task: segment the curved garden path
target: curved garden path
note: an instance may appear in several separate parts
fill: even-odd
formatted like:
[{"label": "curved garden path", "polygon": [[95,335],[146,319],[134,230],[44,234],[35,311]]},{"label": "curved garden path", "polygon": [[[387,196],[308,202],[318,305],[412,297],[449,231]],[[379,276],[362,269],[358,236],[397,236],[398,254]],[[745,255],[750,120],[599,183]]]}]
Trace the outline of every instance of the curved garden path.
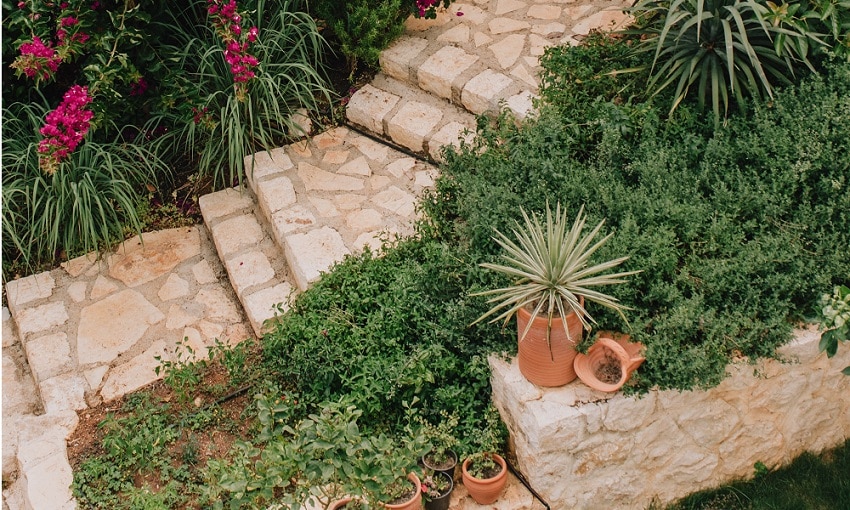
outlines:
[{"label": "curved garden path", "polygon": [[[624,22],[623,3],[594,0],[477,0],[472,3],[456,3],[434,20],[409,20],[405,35],[381,55],[381,72],[350,98],[347,110],[348,124],[286,147],[256,154],[248,164],[251,174],[247,188],[226,190],[200,198],[205,225],[144,234],[144,243],[134,238],[114,253],[97,260],[93,255],[72,260],[56,269],[7,283],[8,308],[3,312],[3,509],[47,510],[76,508],[69,487],[72,476],[64,442],[78,424],[77,412],[124,395],[156,379],[154,356],[173,357],[175,344],[184,338],[200,354],[217,339],[233,343],[252,335],[262,335],[264,321],[274,317],[274,303],[284,303],[346,254],[379,244],[382,235],[409,232],[416,213],[415,201],[420,192],[433,184],[441,148],[471,135],[477,114],[496,113],[503,103],[521,119],[529,113],[537,90],[538,59],[547,45],[572,44],[594,28],[615,28]],[[498,509],[544,508],[514,478]],[[453,498],[453,509],[480,509],[460,488]]]}]

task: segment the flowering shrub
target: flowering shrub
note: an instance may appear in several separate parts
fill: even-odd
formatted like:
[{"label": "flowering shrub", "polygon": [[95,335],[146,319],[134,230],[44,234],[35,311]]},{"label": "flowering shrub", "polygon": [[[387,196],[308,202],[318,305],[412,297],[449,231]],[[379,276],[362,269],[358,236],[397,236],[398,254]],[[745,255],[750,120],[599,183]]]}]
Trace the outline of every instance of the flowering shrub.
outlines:
[{"label": "flowering shrub", "polygon": [[247,94],[246,82],[255,77],[255,70],[259,63],[257,58],[248,52],[249,44],[256,42],[258,35],[258,28],[254,25],[244,35],[241,28],[242,18],[237,9],[236,0],[230,0],[226,3],[221,0],[208,0],[209,5],[208,10],[211,22],[216,32],[225,44],[224,57],[225,61],[229,66],[235,85],[235,92],[240,101],[245,101]]},{"label": "flowering shrub", "polygon": [[93,113],[85,108],[92,100],[86,87],[74,85],[64,96],[61,104],[47,115],[45,125],[39,131],[45,137],[39,143],[38,147],[40,168],[47,174],[52,174],[56,172],[60,162],[67,158],[68,154],[73,152],[88,132]]}]

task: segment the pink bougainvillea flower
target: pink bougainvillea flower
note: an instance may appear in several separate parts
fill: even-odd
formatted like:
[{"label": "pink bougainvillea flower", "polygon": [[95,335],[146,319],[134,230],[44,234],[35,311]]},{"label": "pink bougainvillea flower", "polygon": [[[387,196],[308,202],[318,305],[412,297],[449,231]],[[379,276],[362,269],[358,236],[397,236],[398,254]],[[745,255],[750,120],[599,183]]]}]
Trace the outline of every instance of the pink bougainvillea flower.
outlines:
[{"label": "pink bougainvillea flower", "polygon": [[19,48],[20,55],[16,58],[11,67],[20,73],[37,81],[42,79],[47,80],[56,72],[62,59],[48,41],[47,45],[36,35],[31,42],[21,44]]},{"label": "pink bougainvillea flower", "polygon": [[60,163],[72,153],[83,139],[89,130],[93,112],[85,108],[93,100],[88,94],[87,87],[74,85],[66,92],[60,105],[54,110],[47,114],[45,125],[39,131],[45,137],[39,143],[38,149],[39,155],[39,167],[47,174],[52,175],[58,170]]},{"label": "pink bougainvillea flower", "polygon": [[60,21],[62,27],[68,27],[76,25],[79,21],[78,19],[73,17],[74,16],[69,16],[61,19],[61,23]]}]

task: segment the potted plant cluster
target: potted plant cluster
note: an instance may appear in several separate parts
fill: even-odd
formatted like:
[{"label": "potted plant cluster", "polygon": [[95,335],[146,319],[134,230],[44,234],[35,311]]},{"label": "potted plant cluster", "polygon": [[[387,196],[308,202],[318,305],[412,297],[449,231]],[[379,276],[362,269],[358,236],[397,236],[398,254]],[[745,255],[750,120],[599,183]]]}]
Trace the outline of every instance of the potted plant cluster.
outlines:
[{"label": "potted plant cluster", "polygon": [[441,420],[435,425],[420,417],[419,421],[422,433],[431,448],[421,459],[422,463],[425,468],[434,472],[444,472],[450,479],[454,480],[454,473],[458,460],[457,455],[453,448],[458,444],[453,432],[458,423],[458,418],[456,414],[448,414],[444,409],[441,413]]},{"label": "potted plant cluster", "polygon": [[513,283],[506,287],[478,292],[472,295],[488,296],[492,307],[475,322],[492,317],[491,322],[502,321],[506,324],[512,317],[517,316],[518,332],[518,360],[521,373],[533,384],[552,387],[567,384],[576,378],[573,363],[577,353],[575,347],[585,329],[589,331],[596,321],[584,306],[587,301],[615,310],[625,319],[622,311],[626,308],[615,298],[594,288],[626,282],[625,277],[638,273],[631,271],[603,274],[625,262],[629,257],[622,257],[591,265],[589,258],[612,237],[612,233],[594,242],[604,224],[604,219],[588,233],[583,235],[586,220],[583,206],[570,226],[566,212],[558,203],[554,214],[548,204],[544,222],[535,213],[530,216],[522,208],[523,224],[517,222],[513,234],[515,241],[497,230],[495,240],[505,251],[502,264],[484,263],[482,267],[514,278]]}]

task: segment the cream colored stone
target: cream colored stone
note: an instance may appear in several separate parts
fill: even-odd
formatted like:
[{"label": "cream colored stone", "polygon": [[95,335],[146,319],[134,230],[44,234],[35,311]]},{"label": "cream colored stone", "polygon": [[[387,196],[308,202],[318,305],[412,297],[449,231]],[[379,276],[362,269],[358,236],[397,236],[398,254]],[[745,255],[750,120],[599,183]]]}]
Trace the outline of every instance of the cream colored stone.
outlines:
[{"label": "cream colored stone", "polygon": [[306,290],[310,284],[318,279],[321,273],[326,271],[333,265],[341,260],[349,251],[346,247],[339,232],[326,226],[306,233],[291,234],[286,237],[285,249],[287,258],[297,283],[301,290]]},{"label": "cream colored stone", "polygon": [[512,80],[503,74],[487,69],[471,79],[464,87],[461,97],[464,107],[471,112],[475,114],[481,114],[492,108],[496,109],[499,93],[513,84]]},{"label": "cream colored stone", "polygon": [[155,370],[162,363],[155,358],[167,359],[167,350],[165,342],[157,339],[147,350],[128,361],[116,367],[109,372],[100,393],[105,402],[109,402],[126,394],[134,391],[164,376],[162,370],[158,376]]},{"label": "cream colored stone", "polygon": [[442,127],[436,134],[432,135],[429,141],[429,154],[436,160],[441,161],[443,148],[447,146],[458,147],[461,145],[461,140],[466,140],[469,144],[475,135],[473,129],[458,122],[453,121]]},{"label": "cream colored stone", "polygon": [[261,182],[257,186],[257,198],[259,203],[265,214],[270,215],[297,202],[296,193],[291,180],[285,176],[281,176]]},{"label": "cream colored stone", "polygon": [[555,5],[532,5],[527,12],[527,16],[531,18],[546,20],[554,20],[559,18],[561,14],[561,8]]},{"label": "cream colored stone", "polygon": [[544,53],[546,48],[552,45],[550,41],[538,35],[533,34],[529,36],[530,48],[530,56],[542,56]]},{"label": "cream colored stone", "polygon": [[405,22],[405,26],[408,31],[419,32],[444,25],[452,20],[454,16],[447,12],[442,10],[438,10],[435,19],[417,18],[410,16]]},{"label": "cream colored stone", "polygon": [[251,323],[254,328],[256,335],[261,336],[266,330],[267,326],[266,321],[273,319],[278,313],[284,313],[289,309],[289,305],[292,294],[292,287],[288,282],[284,282],[275,286],[255,292],[245,297],[245,309]]},{"label": "cream colored stone", "polygon": [[80,374],[73,372],[69,372],[50,378],[39,383],[39,389],[46,414],[59,413],[70,410],[74,411],[87,408],[84,396],[88,388],[87,382]]},{"label": "cream colored stone", "polygon": [[161,301],[167,301],[188,295],[189,291],[189,283],[185,280],[175,273],[171,273],[157,294]]},{"label": "cream colored stone", "polygon": [[434,169],[430,170],[426,170],[418,171],[415,174],[415,179],[414,184],[421,187],[425,188],[429,188],[434,186],[435,182],[438,172]]},{"label": "cream colored stone", "polygon": [[184,227],[148,233],[141,238],[137,236],[125,242],[120,250],[110,260],[109,276],[113,278],[119,280],[129,287],[134,287],[153,280],[172,270],[179,263],[200,254],[200,236],[197,227],[186,228]]},{"label": "cream colored stone", "polygon": [[282,239],[284,234],[313,227],[316,223],[316,219],[314,215],[304,207],[299,204],[290,208],[276,212],[271,219],[274,228],[278,239]]},{"label": "cream colored stone", "polygon": [[[65,411],[60,413],[51,413],[36,417],[29,417],[19,425],[28,431],[21,441],[17,456],[20,472],[16,485],[20,485],[20,493],[16,495],[20,503],[15,504],[4,490],[4,507],[39,510],[43,509],[72,510],[77,507],[71,489],[73,474],[69,463],[66,450],[65,439],[76,426],[78,420],[74,411]],[[72,420],[71,425],[66,424]]]},{"label": "cream colored stone", "polygon": [[388,123],[388,133],[395,142],[416,152],[424,150],[425,137],[434,130],[442,118],[442,113],[439,109],[431,107],[425,104],[412,101],[408,101],[400,108],[398,112]]},{"label": "cream colored stone", "polygon": [[489,46],[501,68],[506,69],[510,68],[516,61],[522,53],[525,45],[526,36],[521,34],[512,34],[504,38],[500,41]]},{"label": "cream colored stone", "polygon": [[47,298],[52,295],[55,282],[50,272],[43,272],[37,274],[10,281],[6,285],[6,293],[8,305],[14,314],[25,304],[41,299]]},{"label": "cream colored stone", "polygon": [[528,91],[524,91],[507,99],[506,103],[508,107],[517,118],[517,119],[522,120],[526,118],[533,110],[533,103],[534,97],[532,93]]},{"label": "cream colored stone", "polygon": [[629,16],[620,10],[606,9],[581,20],[573,26],[572,30],[574,34],[588,35],[592,30],[610,31],[626,24],[629,18]]},{"label": "cream colored stone", "polygon": [[344,150],[340,151],[328,151],[322,159],[322,163],[332,165],[338,165],[343,163],[349,158],[350,154],[350,150]]},{"label": "cream colored stone", "polygon": [[334,197],[334,203],[339,210],[349,211],[350,210],[358,209],[366,199],[366,196],[354,194],[341,194]]},{"label": "cream colored stone", "polygon": [[333,147],[337,147],[343,144],[348,133],[348,128],[340,127],[326,131],[313,137],[313,143],[318,149],[323,150]]},{"label": "cream colored stone", "polygon": [[369,232],[365,232],[359,235],[355,240],[353,244],[354,250],[361,250],[367,246],[371,251],[376,252],[382,247],[381,232],[371,231]]},{"label": "cream colored stone", "polygon": [[69,285],[67,289],[68,295],[74,303],[80,303],[86,299],[87,282],[83,281],[78,281]]},{"label": "cream colored stone", "polygon": [[215,344],[215,340],[221,338],[225,328],[220,324],[204,320],[197,322],[194,326],[201,334],[204,338],[205,344],[211,346]]},{"label": "cream colored stone", "polygon": [[387,159],[389,152],[389,148],[386,144],[379,143],[365,136],[359,136],[351,138],[350,142],[360,152],[372,161],[383,162]]},{"label": "cream colored stone", "polygon": [[453,27],[447,30],[439,36],[437,38],[438,41],[453,43],[465,43],[469,40],[470,34],[470,30],[469,25],[461,24]]},{"label": "cream colored stone", "polygon": [[402,36],[397,40],[386,50],[382,51],[379,57],[379,63],[383,72],[392,77],[404,81],[408,81],[409,77],[411,62],[414,62],[428,45],[428,40],[417,37]]},{"label": "cream colored stone", "polygon": [[212,227],[213,235],[218,251],[221,256],[227,256],[237,252],[243,249],[257,246],[264,239],[264,234],[262,228],[254,215],[239,215],[221,222]]},{"label": "cream colored stone", "polygon": [[211,321],[231,323],[240,322],[241,317],[237,307],[221,288],[213,287],[215,288],[201,289],[195,299],[195,301],[203,305],[205,308],[204,316]]},{"label": "cream colored stone", "polygon": [[194,328],[188,327],[183,329],[182,338],[182,347],[177,348],[182,350],[180,360],[186,362],[196,362],[208,359],[209,350],[202,337],[200,332]]},{"label": "cream colored stone", "polygon": [[80,365],[95,363],[109,363],[132,346],[145,335],[149,327],[162,321],[165,317],[161,312],[139,293],[131,289],[125,289],[81,310],[79,327],[77,333],[77,355]]},{"label": "cream colored stone", "polygon": [[478,56],[467,53],[460,48],[452,46],[444,46],[422,63],[418,69],[418,80],[420,88],[450,100],[452,96],[452,82],[478,60]]},{"label": "cream colored stone", "polygon": [[391,183],[392,181],[389,177],[381,175],[375,175],[369,180],[370,188],[372,192],[382,189]]},{"label": "cream colored stone", "polygon": [[361,233],[365,231],[380,228],[383,224],[383,217],[379,212],[374,209],[366,208],[348,214],[346,218],[346,223],[348,227],[357,233]]},{"label": "cream colored stone", "polygon": [[35,307],[23,309],[15,315],[15,321],[18,326],[18,330],[21,336],[25,339],[31,333],[43,331],[65,324],[69,319],[64,303],[60,302],[54,302]]},{"label": "cream colored stone", "polygon": [[76,278],[95,264],[97,260],[97,252],[91,252],[87,254],[77,257],[74,259],[61,263],[60,265],[72,278]]},{"label": "cream colored stone", "polygon": [[188,302],[175,303],[170,306],[166,317],[166,321],[165,325],[168,330],[175,330],[184,328],[195,323],[204,317],[204,307],[200,303],[193,301],[186,301]]},{"label": "cream colored stone", "polygon": [[268,259],[262,252],[257,251],[253,251],[232,257],[225,262],[231,282],[237,295],[241,296],[250,288],[255,286],[264,284],[274,278],[275,273]]},{"label": "cream colored stone", "polygon": [[218,278],[209,262],[205,259],[192,266],[192,271],[197,283],[203,285],[217,282]]},{"label": "cream colored stone", "polygon": [[482,32],[476,32],[473,36],[474,43],[476,48],[486,44],[490,43],[493,39]]},{"label": "cream colored stone", "polygon": [[99,388],[104,376],[108,370],[108,365],[103,365],[87,370],[83,371],[83,375],[91,389],[97,389]]},{"label": "cream colored stone", "polygon": [[416,200],[414,196],[407,192],[395,186],[391,186],[387,189],[372,197],[371,201],[380,207],[395,213],[403,217],[411,217],[415,211],[415,204]]},{"label": "cream colored stone", "polygon": [[301,159],[308,159],[312,157],[312,151],[308,140],[304,139],[303,141],[296,142],[287,146],[287,150],[293,155]]},{"label": "cream colored stone", "polygon": [[566,27],[564,24],[557,22],[553,22],[545,24],[538,24],[532,25],[531,33],[545,37],[561,37],[566,31]]},{"label": "cream colored stone", "polygon": [[102,275],[98,275],[93,285],[89,295],[89,300],[95,301],[116,291],[118,287],[115,283]]},{"label": "cream colored stone", "polygon": [[529,29],[531,25],[527,22],[508,18],[495,18],[488,23],[489,32],[493,35],[498,35],[506,33]]},{"label": "cream colored stone", "polygon": [[536,78],[532,76],[524,66],[521,64],[515,67],[511,72],[511,75],[520,80],[526,85],[536,91],[538,86]]},{"label": "cream colored stone", "polygon": [[340,212],[332,201],[325,199],[311,196],[309,199],[310,203],[314,206],[321,217],[327,218],[339,216]]},{"label": "cream colored stone", "polygon": [[389,165],[387,165],[386,170],[396,178],[399,179],[406,174],[415,166],[416,162],[415,158],[408,157],[404,157],[395,161]]},{"label": "cream colored stone", "polygon": [[[593,9],[593,6],[588,4],[582,4],[584,5],[579,5],[567,7],[564,10],[565,17],[573,21],[578,21],[585,16],[586,13]],[[573,30],[574,33],[579,33],[574,30]]]},{"label": "cream colored stone", "polygon": [[349,121],[355,124],[359,124],[375,133],[383,134],[383,120],[395,106],[400,99],[400,97],[367,84],[356,92],[351,98],[346,109],[346,115]]},{"label": "cream colored stone", "polygon": [[527,3],[517,0],[497,0],[496,7],[494,13],[495,15],[499,16],[527,7]]},{"label": "cream colored stone", "polygon": [[290,117],[291,125],[288,132],[289,136],[294,137],[306,136],[311,133],[313,124],[308,114],[309,113],[306,108],[298,108]]},{"label": "cream colored stone", "polygon": [[292,161],[285,148],[281,147],[268,151],[261,151],[246,157],[244,161],[245,173],[252,188],[256,190],[256,183],[267,176],[284,173],[294,166]]},{"label": "cream colored stone", "polygon": [[58,375],[72,367],[73,363],[70,354],[70,346],[67,334],[60,332],[32,339],[25,344],[28,362],[36,381],[42,381]]},{"label": "cream colored stone", "polygon": [[242,210],[249,209],[252,205],[252,201],[249,195],[245,191],[241,191],[237,188],[229,188],[224,190],[204,195],[199,198],[199,205],[205,220],[208,223],[215,219],[223,217]]},{"label": "cream colored stone", "polygon": [[354,177],[342,175],[326,171],[302,161],[298,166],[298,175],[304,184],[305,188],[309,191],[352,191],[364,189],[364,182],[362,179]]},{"label": "cream colored stone", "polygon": [[370,177],[372,171],[368,162],[364,156],[354,159],[342,166],[337,171],[337,173],[358,176]]},{"label": "cream colored stone", "polygon": [[[463,23],[469,25],[480,25],[484,23],[489,16],[489,13],[474,5],[458,3],[459,4],[452,4],[449,9],[451,13],[455,15]],[[459,16],[458,13],[464,13]]]}]

